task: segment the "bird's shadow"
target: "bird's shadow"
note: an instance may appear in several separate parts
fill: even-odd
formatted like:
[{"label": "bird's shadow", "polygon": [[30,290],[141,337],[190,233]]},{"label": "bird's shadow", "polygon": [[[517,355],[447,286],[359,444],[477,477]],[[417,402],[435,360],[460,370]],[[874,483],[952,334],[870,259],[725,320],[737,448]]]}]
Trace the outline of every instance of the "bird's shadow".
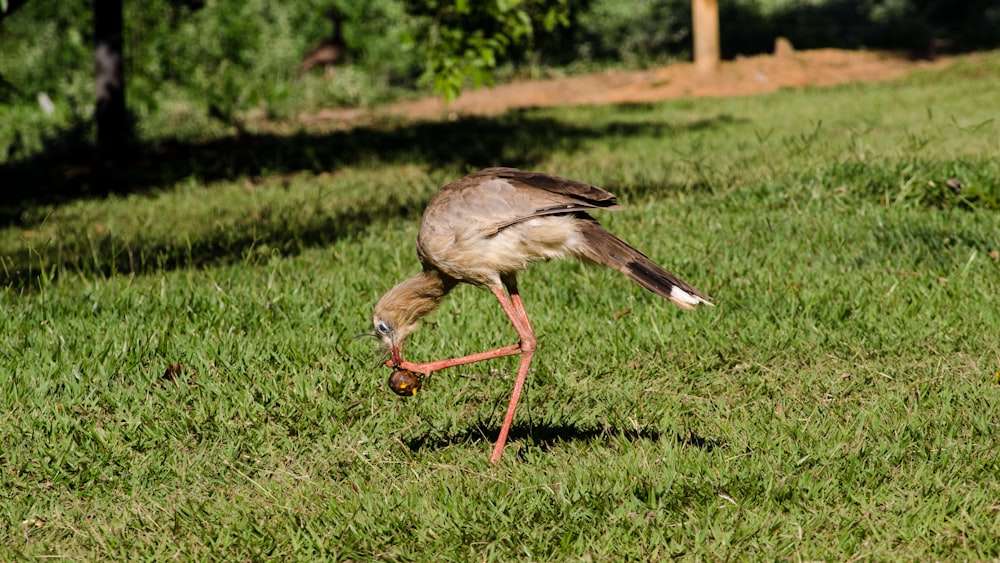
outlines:
[{"label": "bird's shadow", "polygon": [[[584,443],[622,439],[632,442],[645,441],[658,441],[671,438],[681,445],[698,448],[709,452],[723,444],[719,441],[703,437],[691,432],[685,433],[663,433],[653,428],[623,429],[610,426],[587,428],[571,425],[513,425],[509,431],[507,444],[525,442],[534,446],[545,452],[550,451],[567,442],[584,442]],[[499,431],[492,422],[480,422],[465,431],[443,435],[436,430],[429,430],[422,435],[403,442],[413,452],[444,449],[451,446],[484,442],[495,443],[499,435]]]}]

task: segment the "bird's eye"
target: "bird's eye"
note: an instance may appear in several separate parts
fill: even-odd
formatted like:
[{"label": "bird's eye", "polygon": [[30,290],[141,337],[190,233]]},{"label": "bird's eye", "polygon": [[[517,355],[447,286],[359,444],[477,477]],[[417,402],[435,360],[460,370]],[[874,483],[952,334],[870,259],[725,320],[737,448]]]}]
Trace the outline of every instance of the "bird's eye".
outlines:
[{"label": "bird's eye", "polygon": [[390,331],[388,325],[383,321],[378,321],[376,324],[376,329],[380,335],[388,335]]}]

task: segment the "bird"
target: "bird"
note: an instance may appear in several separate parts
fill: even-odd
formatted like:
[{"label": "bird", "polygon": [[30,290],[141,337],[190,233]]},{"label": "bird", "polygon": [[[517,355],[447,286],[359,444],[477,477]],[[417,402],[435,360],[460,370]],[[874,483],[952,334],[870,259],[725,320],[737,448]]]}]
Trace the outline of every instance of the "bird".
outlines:
[{"label": "bird", "polygon": [[305,56],[300,64],[297,74],[299,79],[313,68],[319,66],[329,69],[345,60],[348,53],[348,46],[344,40],[342,27],[344,16],[337,9],[330,9],[324,15],[332,22],[333,28],[332,35],[317,45]]},{"label": "bird", "polygon": [[[423,270],[388,290],[374,306],[373,326],[388,356],[386,365],[397,370],[389,381],[397,393],[408,395],[420,387],[414,376],[429,377],[432,373],[450,367],[519,354],[520,363],[503,423],[490,457],[491,465],[500,460],[537,344],[537,340],[517,286],[516,274],[536,262],[570,256],[618,270],[642,287],[665,298],[684,309],[713,304],[706,294],[688,284],[600,225],[588,212],[622,209],[614,195],[594,185],[543,173],[504,167],[489,167],[444,185],[428,202],[421,221],[415,247]],[[460,282],[491,290],[518,335],[518,344],[445,360],[415,363],[403,360],[404,341],[420,326],[420,320],[433,312]],[[395,376],[407,375],[401,383]]]}]

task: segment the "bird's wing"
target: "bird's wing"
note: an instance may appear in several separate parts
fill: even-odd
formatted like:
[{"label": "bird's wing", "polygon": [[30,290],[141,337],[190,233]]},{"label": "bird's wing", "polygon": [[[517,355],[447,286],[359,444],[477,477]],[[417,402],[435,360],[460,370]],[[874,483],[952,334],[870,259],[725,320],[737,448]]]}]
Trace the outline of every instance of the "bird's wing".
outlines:
[{"label": "bird's wing", "polygon": [[589,208],[617,206],[616,196],[601,188],[585,183],[539,172],[525,171],[512,168],[486,168],[475,175],[504,179],[527,186],[543,190],[551,194],[565,197],[579,203],[586,203]]},{"label": "bird's wing", "polygon": [[511,168],[488,168],[466,177],[469,181],[463,185],[463,198],[487,212],[490,220],[482,226],[484,232],[494,233],[518,223],[540,216],[582,212],[595,209],[621,209],[614,195],[596,186],[568,179],[537,172],[523,171]]}]

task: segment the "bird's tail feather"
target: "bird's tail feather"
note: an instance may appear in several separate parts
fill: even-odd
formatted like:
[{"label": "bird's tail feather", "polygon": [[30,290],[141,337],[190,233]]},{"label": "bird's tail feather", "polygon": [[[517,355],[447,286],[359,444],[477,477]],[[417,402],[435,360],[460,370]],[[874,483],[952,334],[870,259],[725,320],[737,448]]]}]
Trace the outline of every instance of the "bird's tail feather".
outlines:
[{"label": "bird's tail feather", "polygon": [[578,255],[583,258],[620,271],[641,286],[654,293],[668,299],[680,307],[686,309],[691,309],[700,304],[712,305],[707,295],[683,281],[654,262],[638,250],[609,232],[595,222],[583,227],[584,240],[577,250]]}]

